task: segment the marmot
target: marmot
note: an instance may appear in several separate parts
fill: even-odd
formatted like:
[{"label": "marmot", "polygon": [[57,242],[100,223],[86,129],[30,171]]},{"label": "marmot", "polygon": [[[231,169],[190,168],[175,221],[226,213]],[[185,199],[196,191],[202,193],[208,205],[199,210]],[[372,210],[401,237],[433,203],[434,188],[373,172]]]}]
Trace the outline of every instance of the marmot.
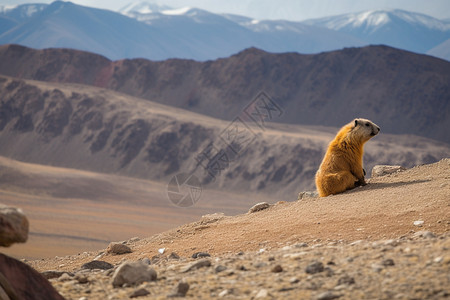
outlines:
[{"label": "marmot", "polygon": [[379,133],[380,129],[376,124],[366,119],[357,118],[340,129],[333,141],[331,141],[321,164],[315,178],[316,185],[320,197],[324,197],[333,194],[337,194],[361,185],[366,185],[364,177],[366,172],[363,168],[363,146],[367,141]]}]

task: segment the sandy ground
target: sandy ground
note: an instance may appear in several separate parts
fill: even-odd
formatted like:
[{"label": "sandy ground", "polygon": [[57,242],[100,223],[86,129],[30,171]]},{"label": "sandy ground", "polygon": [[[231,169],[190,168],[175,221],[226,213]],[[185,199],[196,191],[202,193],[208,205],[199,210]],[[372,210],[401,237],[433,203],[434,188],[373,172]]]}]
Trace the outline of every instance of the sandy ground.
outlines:
[{"label": "sandy ground", "polygon": [[[303,242],[310,243],[321,241],[340,241],[350,242],[358,240],[372,241],[396,238],[421,230],[427,230],[437,234],[442,234],[450,231],[450,159],[444,159],[435,164],[419,166],[399,173],[371,179],[368,185],[345,193],[324,198],[309,198],[294,202],[278,202],[275,198],[270,208],[256,213],[233,216],[212,215],[203,217],[200,221],[188,224],[151,237],[142,239],[133,244],[133,253],[119,256],[103,255],[101,259],[116,264],[124,260],[134,260],[151,257],[158,254],[158,249],[164,248],[167,253],[175,252],[182,257],[190,257],[194,252],[205,251],[215,256],[244,251],[253,251],[263,248],[268,250]],[[103,252],[101,250],[76,256],[34,261],[29,263],[40,271],[54,269],[73,271]],[[415,226],[414,221],[424,221],[422,227]]]}]

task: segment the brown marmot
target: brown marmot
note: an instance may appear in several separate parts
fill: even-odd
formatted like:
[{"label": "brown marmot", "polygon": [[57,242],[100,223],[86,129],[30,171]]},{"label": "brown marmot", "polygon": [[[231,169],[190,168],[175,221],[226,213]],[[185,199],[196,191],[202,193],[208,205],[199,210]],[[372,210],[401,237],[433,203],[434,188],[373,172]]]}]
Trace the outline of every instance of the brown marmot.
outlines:
[{"label": "brown marmot", "polygon": [[333,141],[331,141],[321,164],[315,178],[316,185],[320,197],[324,197],[330,195],[340,193],[361,185],[367,185],[364,178],[365,174],[363,167],[363,146],[367,141],[379,133],[380,129],[376,124],[366,119],[357,118],[340,129]]}]

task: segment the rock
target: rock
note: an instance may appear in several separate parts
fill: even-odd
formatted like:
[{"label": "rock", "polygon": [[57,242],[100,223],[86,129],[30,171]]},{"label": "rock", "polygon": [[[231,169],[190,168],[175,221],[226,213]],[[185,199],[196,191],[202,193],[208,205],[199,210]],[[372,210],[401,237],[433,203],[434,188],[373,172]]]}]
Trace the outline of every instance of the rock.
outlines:
[{"label": "rock", "polygon": [[148,258],[143,258],[141,261],[146,264],[149,265],[151,264],[151,260]]},{"label": "rock", "polygon": [[[40,274],[45,278],[48,279],[60,278],[63,274],[68,273],[68,272],[52,270],[48,270],[50,271],[45,271]],[[69,275],[73,276],[73,274],[69,273]]]},{"label": "rock", "polygon": [[347,275],[343,275],[345,276],[340,277],[338,281],[338,286],[341,285],[348,285],[355,284],[355,282],[354,278]]},{"label": "rock", "polygon": [[31,267],[15,259],[0,253],[0,288],[1,286],[0,293],[1,299],[15,299],[28,300],[41,299],[64,300],[64,299],[44,277]]},{"label": "rock", "polygon": [[111,269],[114,267],[113,265],[109,263],[104,261],[103,261],[96,260],[89,262],[82,265],[81,268],[82,269],[87,269],[91,270],[96,269],[106,270]]},{"label": "rock", "polygon": [[58,281],[62,282],[72,280],[73,278],[71,277],[74,277],[68,274],[69,273],[64,272],[58,279]]},{"label": "rock", "polygon": [[123,254],[130,253],[132,252],[131,248],[126,245],[119,243],[111,242],[113,243],[110,243],[106,250],[107,253],[119,255]]},{"label": "rock", "polygon": [[318,300],[331,300],[336,299],[341,297],[342,295],[335,294],[329,291],[319,294],[316,298]]},{"label": "rock", "polygon": [[298,200],[300,200],[308,198],[314,198],[318,197],[318,192],[316,191],[303,191],[305,192],[300,192],[298,195]]},{"label": "rock", "polygon": [[227,267],[222,265],[218,265],[215,269],[215,272],[218,273],[226,270],[227,268]]},{"label": "rock", "polygon": [[125,262],[121,264],[113,274],[113,281],[112,283],[114,287],[119,287],[124,284],[135,285],[139,284],[143,282],[152,281],[156,280],[157,274],[155,270],[151,268],[146,264],[140,261],[136,262]]},{"label": "rock", "polygon": [[262,203],[258,203],[253,206],[249,209],[248,213],[254,213],[259,211],[264,210],[270,207],[270,206],[271,205],[266,202],[260,202]]},{"label": "rock", "polygon": [[283,271],[283,267],[282,269],[281,265],[278,265],[274,266],[271,270],[271,272],[275,273],[279,273]]},{"label": "rock", "polygon": [[78,281],[78,283],[83,284],[88,283],[89,281],[87,277],[88,276],[86,276],[82,274],[76,274],[74,277],[74,279]]},{"label": "rock", "polygon": [[255,296],[255,299],[259,299],[266,298],[270,295],[269,294],[268,290],[264,289],[260,289],[262,290],[259,290]]},{"label": "rock", "polygon": [[188,283],[183,280],[179,282],[175,287],[172,294],[171,294],[167,297],[185,297],[190,287]]},{"label": "rock", "polygon": [[382,176],[399,172],[406,170],[404,167],[396,165],[377,165],[373,167],[371,177],[378,177]]},{"label": "rock", "polygon": [[135,298],[148,295],[150,294],[150,292],[144,288],[139,288],[141,289],[138,289],[132,292],[129,297],[131,298]]},{"label": "rock", "polygon": [[324,271],[324,267],[323,263],[317,261],[310,263],[306,268],[306,273],[311,274],[319,273]]},{"label": "rock", "polygon": [[424,223],[424,221],[420,220],[416,220],[418,221],[414,221],[413,224],[413,225],[418,227],[422,227],[422,226]]},{"label": "rock", "polygon": [[28,220],[21,210],[16,208],[0,204],[0,246],[8,247],[15,243],[24,243],[27,241],[29,228],[29,224]]},{"label": "rock", "polygon": [[167,257],[170,259],[176,259],[176,260],[180,259],[180,256],[173,252]]},{"label": "rock", "polygon": [[192,270],[198,269],[203,267],[207,267],[211,266],[211,261],[208,259],[203,259],[196,262],[190,264],[185,267],[180,271],[183,273],[188,272]]},{"label": "rock", "polygon": [[193,258],[199,258],[210,257],[211,255],[209,253],[205,252],[197,252],[193,254],[192,257]]},{"label": "rock", "polygon": [[394,266],[395,264],[393,260],[391,259],[386,259],[382,261],[382,265],[385,266]]},{"label": "rock", "polygon": [[433,233],[429,231],[419,231],[413,234],[415,235],[412,236],[416,237],[431,238],[436,238],[436,235]]},{"label": "rock", "polygon": [[224,290],[217,295],[219,296],[217,297],[222,298],[226,296],[230,294],[228,293],[230,293],[228,289],[226,289]]}]

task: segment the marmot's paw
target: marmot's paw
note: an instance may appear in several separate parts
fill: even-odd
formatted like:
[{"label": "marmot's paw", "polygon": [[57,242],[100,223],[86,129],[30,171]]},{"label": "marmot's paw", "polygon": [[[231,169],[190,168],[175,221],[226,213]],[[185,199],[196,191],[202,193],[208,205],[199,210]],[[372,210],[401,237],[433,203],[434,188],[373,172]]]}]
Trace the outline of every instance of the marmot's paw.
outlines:
[{"label": "marmot's paw", "polygon": [[359,181],[355,181],[355,187],[363,186],[367,185],[367,184],[364,179],[363,181],[359,180],[357,180]]}]

